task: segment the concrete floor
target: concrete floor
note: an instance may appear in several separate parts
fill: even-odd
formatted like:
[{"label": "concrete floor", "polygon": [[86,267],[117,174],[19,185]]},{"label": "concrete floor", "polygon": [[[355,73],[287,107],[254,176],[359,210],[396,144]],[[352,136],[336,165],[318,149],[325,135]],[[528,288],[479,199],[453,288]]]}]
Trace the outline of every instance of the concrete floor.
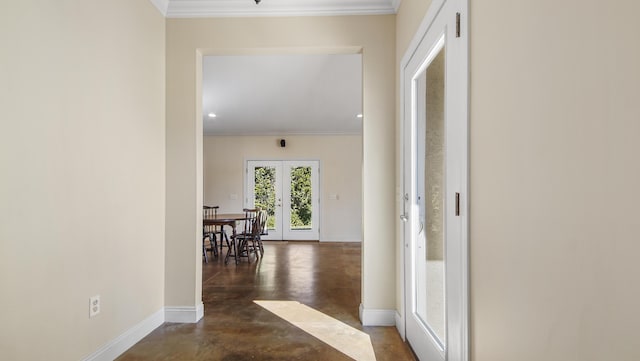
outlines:
[{"label": "concrete floor", "polygon": [[[117,360],[124,361],[149,360],[354,360],[348,354],[359,360],[415,360],[411,352],[394,327],[362,327],[359,322],[361,251],[360,244],[348,243],[280,242],[265,242],[265,256],[257,261],[252,255],[250,264],[245,257],[237,266],[231,260],[228,265],[215,257],[203,266],[203,300],[205,308],[205,317],[196,324],[164,324],[131,348]],[[302,331],[300,317],[311,317],[297,311],[297,320],[288,317],[286,312],[279,312],[286,320],[258,305],[255,301],[296,301],[311,312],[319,311],[323,320],[330,322],[321,324],[312,320],[305,323],[314,325],[316,331]],[[353,350],[363,346],[346,338],[359,335],[370,339],[375,358],[368,357],[366,350]],[[316,334],[319,329],[325,334]]]}]

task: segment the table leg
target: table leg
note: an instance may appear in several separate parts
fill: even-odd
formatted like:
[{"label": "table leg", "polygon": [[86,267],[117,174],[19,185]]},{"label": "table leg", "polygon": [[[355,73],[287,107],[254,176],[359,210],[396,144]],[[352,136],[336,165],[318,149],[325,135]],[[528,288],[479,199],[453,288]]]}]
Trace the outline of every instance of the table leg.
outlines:
[{"label": "table leg", "polygon": [[223,238],[225,242],[226,241],[228,248],[230,244],[229,242],[229,239],[227,234],[224,230],[224,226],[220,226],[221,233],[220,248],[220,254],[222,254],[223,246]]},{"label": "table leg", "polygon": [[[228,262],[228,259],[231,253],[231,244],[230,244],[228,239],[227,238],[227,243],[228,249],[225,258],[225,264],[229,263]],[[233,241],[233,235],[232,237],[232,243]],[[222,227],[224,227],[223,225]]]},{"label": "table leg", "polygon": [[[233,245],[233,249],[234,253],[233,252],[235,263],[238,264],[239,262],[238,253],[236,241],[236,227],[235,222],[232,226],[232,231],[231,244]],[[231,245],[228,244],[228,250],[225,259],[225,264],[229,263],[228,262],[228,259],[230,255],[231,249]]]},{"label": "table leg", "polygon": [[233,233],[232,240],[234,241],[232,241],[234,248],[234,255],[236,266],[239,262],[238,252],[237,243],[236,225],[235,222],[232,228],[232,235]]}]

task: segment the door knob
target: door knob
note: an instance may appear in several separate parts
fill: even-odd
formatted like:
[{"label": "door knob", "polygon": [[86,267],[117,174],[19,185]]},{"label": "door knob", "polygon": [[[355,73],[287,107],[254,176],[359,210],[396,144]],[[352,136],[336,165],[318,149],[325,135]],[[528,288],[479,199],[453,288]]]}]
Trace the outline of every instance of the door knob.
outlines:
[{"label": "door knob", "polygon": [[408,221],[408,217],[404,214],[402,214],[401,213],[400,218],[403,222],[407,222]]}]

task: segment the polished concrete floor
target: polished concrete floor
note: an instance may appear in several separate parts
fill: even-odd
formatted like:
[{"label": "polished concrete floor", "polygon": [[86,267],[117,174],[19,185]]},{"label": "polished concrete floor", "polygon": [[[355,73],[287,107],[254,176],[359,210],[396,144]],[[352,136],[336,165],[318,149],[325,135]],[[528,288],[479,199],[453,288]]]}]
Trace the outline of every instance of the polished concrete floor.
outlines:
[{"label": "polished concrete floor", "polygon": [[[144,360],[314,360],[415,360],[411,352],[394,327],[363,327],[359,322],[361,251],[360,244],[346,243],[280,242],[267,242],[263,259],[248,261],[245,257],[238,266],[231,262],[227,265],[215,258],[203,266],[203,300],[205,308],[205,317],[196,324],[164,324],[131,348],[117,360],[123,361]],[[362,342],[364,337],[369,346],[373,350],[368,353]],[[257,303],[271,305],[272,312]],[[280,304],[272,301],[298,301]],[[304,325],[311,325],[310,329],[303,330]],[[351,337],[359,337],[359,341],[352,341]],[[279,312],[272,313],[274,306]]]}]

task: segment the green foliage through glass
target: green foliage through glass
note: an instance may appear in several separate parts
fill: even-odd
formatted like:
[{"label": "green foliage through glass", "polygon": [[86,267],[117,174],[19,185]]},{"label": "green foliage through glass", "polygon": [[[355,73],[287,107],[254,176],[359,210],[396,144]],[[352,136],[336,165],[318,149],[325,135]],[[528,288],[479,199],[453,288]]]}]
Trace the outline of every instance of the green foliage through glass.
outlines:
[{"label": "green foliage through glass", "polygon": [[273,167],[255,167],[255,185],[254,192],[255,196],[254,203],[256,207],[267,211],[268,218],[267,219],[267,228],[272,230],[275,229],[275,183],[276,169]]},{"label": "green foliage through glass", "polygon": [[[303,230],[312,228],[312,200],[311,177],[311,167],[307,166],[291,168],[291,212],[290,225],[291,229]],[[255,196],[254,203],[255,207],[268,211],[267,226],[270,230],[275,230],[276,184],[276,168],[263,166],[255,168],[255,185],[254,192]]]},{"label": "green foliage through glass", "polygon": [[312,205],[311,182],[311,167],[305,166],[307,167],[297,167],[291,168],[291,217],[290,221],[291,229],[312,229]]}]

